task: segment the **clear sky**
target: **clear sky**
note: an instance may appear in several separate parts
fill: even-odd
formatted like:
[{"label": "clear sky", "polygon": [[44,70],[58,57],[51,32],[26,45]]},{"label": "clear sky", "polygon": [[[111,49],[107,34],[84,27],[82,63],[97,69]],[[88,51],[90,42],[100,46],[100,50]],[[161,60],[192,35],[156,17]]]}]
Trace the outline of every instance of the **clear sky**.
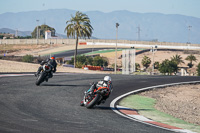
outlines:
[{"label": "clear sky", "polygon": [[15,12],[32,11],[38,10],[57,9],[70,9],[82,11],[94,11],[111,12],[117,10],[126,10],[134,12],[145,13],[154,12],[168,14],[178,14],[196,17],[200,18],[200,0],[0,0],[0,14],[7,12],[12,12],[17,13]]}]

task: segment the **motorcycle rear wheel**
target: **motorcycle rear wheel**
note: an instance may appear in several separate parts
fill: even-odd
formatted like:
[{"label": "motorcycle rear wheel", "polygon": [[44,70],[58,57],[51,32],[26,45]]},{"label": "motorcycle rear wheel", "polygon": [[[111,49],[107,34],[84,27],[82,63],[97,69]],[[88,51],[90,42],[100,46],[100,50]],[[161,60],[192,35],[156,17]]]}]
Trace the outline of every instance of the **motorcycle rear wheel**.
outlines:
[{"label": "motorcycle rear wheel", "polygon": [[91,109],[94,105],[98,103],[101,97],[100,94],[96,94],[95,98],[93,100],[86,104],[86,108]]}]

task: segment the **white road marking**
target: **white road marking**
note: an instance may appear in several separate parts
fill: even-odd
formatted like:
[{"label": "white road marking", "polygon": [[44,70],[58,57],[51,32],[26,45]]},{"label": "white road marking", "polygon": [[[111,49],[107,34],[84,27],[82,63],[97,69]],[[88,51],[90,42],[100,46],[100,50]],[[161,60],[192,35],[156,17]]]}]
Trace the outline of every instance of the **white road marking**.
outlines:
[{"label": "white road marking", "polygon": [[[117,105],[115,107],[116,102],[121,99],[131,94],[134,94],[139,92],[148,90],[156,88],[160,88],[165,87],[177,85],[187,84],[191,84],[200,83],[200,81],[190,81],[188,82],[183,82],[175,83],[160,85],[148,87],[139,89],[140,90],[135,90],[124,94],[114,99],[110,104],[111,109],[116,113],[122,116],[135,121],[149,125],[163,129],[172,131],[176,132],[189,133],[196,133],[186,129],[170,129],[162,127],[148,123],[145,122],[146,120],[147,119],[148,122],[149,120],[148,118],[140,117],[142,116],[136,117],[133,115],[128,115],[124,114],[119,111],[121,109],[127,109],[127,110],[131,108],[129,108]],[[135,117],[132,117],[133,116]]]}]

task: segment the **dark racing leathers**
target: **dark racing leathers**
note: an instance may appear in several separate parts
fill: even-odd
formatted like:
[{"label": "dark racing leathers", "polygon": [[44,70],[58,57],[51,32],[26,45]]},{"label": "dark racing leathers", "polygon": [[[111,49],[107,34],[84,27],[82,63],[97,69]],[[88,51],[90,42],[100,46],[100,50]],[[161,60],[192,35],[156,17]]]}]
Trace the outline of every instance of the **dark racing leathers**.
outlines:
[{"label": "dark racing leathers", "polygon": [[50,64],[52,67],[52,69],[50,73],[49,74],[49,78],[52,78],[53,76],[52,72],[55,73],[56,71],[57,64],[55,60],[51,59],[47,59],[47,60],[41,62],[40,65],[41,65],[38,69],[37,73],[35,74],[38,75],[40,73],[43,68],[42,67],[45,63]]},{"label": "dark racing leathers", "polygon": [[111,93],[113,89],[112,82],[110,81],[100,81],[96,83],[93,83],[89,90],[86,92],[85,93],[84,99],[81,101],[80,106],[85,106],[85,96],[88,96],[88,94],[91,95],[89,94],[94,94],[94,91],[100,87],[106,87],[110,89],[108,90],[110,90],[108,95],[104,96],[103,97],[100,102],[96,104],[99,105],[101,103],[105,103],[106,99],[108,98]]},{"label": "dark racing leathers", "polygon": [[111,81],[100,81],[96,83],[93,83],[89,90],[88,89],[88,93],[94,93],[94,90],[99,88],[100,87],[108,87],[110,91],[109,95],[103,97],[104,103],[105,101],[109,96],[112,91],[113,88],[112,83]]}]

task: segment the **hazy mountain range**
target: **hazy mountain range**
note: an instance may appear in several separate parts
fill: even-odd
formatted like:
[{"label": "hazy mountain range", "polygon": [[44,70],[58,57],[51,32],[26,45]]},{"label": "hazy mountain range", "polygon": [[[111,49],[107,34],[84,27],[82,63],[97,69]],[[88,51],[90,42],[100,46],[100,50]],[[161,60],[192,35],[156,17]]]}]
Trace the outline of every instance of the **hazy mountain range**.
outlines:
[{"label": "hazy mountain range", "polygon": [[[87,14],[91,21],[91,24],[94,28],[92,36],[102,39],[116,39],[116,23],[119,23],[120,25],[118,28],[118,39],[139,40],[137,39],[144,40],[154,40],[170,42],[180,42],[185,43],[189,41],[192,43],[200,43],[200,18],[193,17],[181,15],[174,15],[155,13],[139,13],[124,10],[120,11],[116,11],[105,13],[97,11],[82,12]],[[49,10],[39,11],[34,11],[14,13],[8,13],[0,14],[0,28],[7,28],[20,31],[31,31],[28,33],[31,33],[37,25],[36,20],[39,20],[39,25],[46,24],[56,29],[56,33],[65,35],[64,30],[66,26],[66,21],[71,19],[71,15],[75,14],[76,10],[60,9],[53,9]],[[189,26],[192,26],[189,31]]]},{"label": "hazy mountain range", "polygon": [[[0,33],[5,33],[16,34],[16,30],[11,29],[7,28],[1,28],[0,31]],[[18,32],[18,36],[30,36],[31,35],[31,31],[18,31],[17,34]]]}]

